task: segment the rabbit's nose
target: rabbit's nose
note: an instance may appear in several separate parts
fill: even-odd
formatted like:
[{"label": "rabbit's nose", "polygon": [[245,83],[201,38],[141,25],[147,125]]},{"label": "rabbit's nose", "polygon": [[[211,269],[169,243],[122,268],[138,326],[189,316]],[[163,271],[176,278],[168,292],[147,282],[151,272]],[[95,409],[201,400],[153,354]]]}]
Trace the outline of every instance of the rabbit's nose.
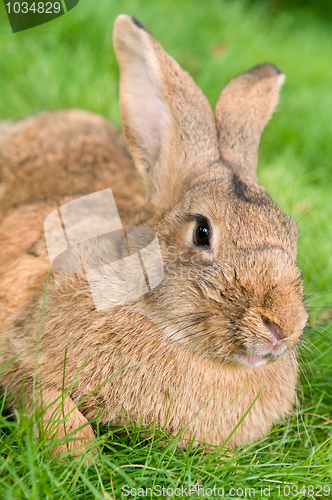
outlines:
[{"label": "rabbit's nose", "polygon": [[261,316],[262,321],[265,328],[271,333],[273,337],[273,341],[272,343],[274,346],[280,344],[282,340],[283,340],[287,337],[286,336],[280,327],[279,327],[274,323],[270,321],[270,320],[263,316]]}]

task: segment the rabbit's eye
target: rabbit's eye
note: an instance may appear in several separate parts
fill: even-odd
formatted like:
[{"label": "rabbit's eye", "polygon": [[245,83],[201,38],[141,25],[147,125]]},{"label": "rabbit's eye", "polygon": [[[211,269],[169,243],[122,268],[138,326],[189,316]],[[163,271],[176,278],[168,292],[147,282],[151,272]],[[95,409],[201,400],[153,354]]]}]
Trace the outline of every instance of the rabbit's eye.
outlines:
[{"label": "rabbit's eye", "polygon": [[209,247],[210,245],[210,241],[211,233],[209,225],[206,221],[202,222],[198,222],[195,229],[194,234],[194,242],[196,245]]}]

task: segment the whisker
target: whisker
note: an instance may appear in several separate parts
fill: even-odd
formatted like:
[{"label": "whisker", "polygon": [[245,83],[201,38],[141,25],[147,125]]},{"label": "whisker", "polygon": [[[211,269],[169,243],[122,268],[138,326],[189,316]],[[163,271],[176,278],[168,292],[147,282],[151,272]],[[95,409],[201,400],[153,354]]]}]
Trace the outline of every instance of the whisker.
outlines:
[{"label": "whisker", "polygon": [[[332,184],[332,182],[331,182],[319,190],[318,192],[314,197],[303,209],[298,216],[299,217],[314,200],[325,190]],[[329,200],[326,200],[326,201],[315,207],[305,214],[306,215],[299,220],[296,217],[295,219],[298,225],[300,221],[313,210],[316,208],[317,208],[327,202]]]},{"label": "whisker", "polygon": [[[203,331],[205,330],[203,329],[204,330],[200,330],[200,331],[189,334],[186,336],[180,339],[174,339],[174,342],[179,342],[181,339],[181,341],[192,336],[202,332]],[[209,332],[208,332],[206,333],[211,333]]]},{"label": "whisker", "polygon": [[[196,321],[195,323],[188,325],[178,330],[170,335],[169,334],[166,338],[166,340],[170,340],[175,335],[187,329],[197,325],[198,324],[200,324],[200,321]],[[182,340],[188,337],[181,337],[181,341]],[[175,340],[177,340],[176,338]]]},{"label": "whisker", "polygon": [[[319,349],[318,348],[311,340],[306,337],[302,339],[302,342],[305,346],[305,344],[309,344],[313,346],[315,349]],[[315,332],[322,340],[326,340],[321,332],[319,332],[313,328],[312,329],[311,331]]]},{"label": "whisker", "polygon": [[[314,328],[313,324],[310,329],[310,331],[315,332],[320,338],[323,342],[325,342],[331,339],[331,333],[330,331],[316,325],[315,326]],[[323,331],[318,331],[317,328],[319,328]],[[307,338],[306,340],[308,340]]]},{"label": "whisker", "polygon": [[[301,346],[309,352],[311,356],[311,359],[306,358],[306,365],[309,369],[313,364],[317,370],[319,370],[318,359],[323,359],[327,360],[325,354],[320,351],[319,348],[312,343],[310,343],[311,346],[315,348],[319,355],[319,357],[317,360],[317,355],[315,356],[314,352],[307,346],[303,345]],[[303,351],[302,351],[301,355],[304,355]],[[311,368],[312,373],[313,375],[313,372]]]},{"label": "whisker", "polygon": [[305,238],[312,238],[310,237],[319,238],[332,240],[332,237],[321,235],[309,235],[301,236],[300,234],[299,239],[299,240]]},{"label": "whisker", "polygon": [[[318,325],[315,325],[316,327],[321,329],[326,333],[332,334],[332,331],[329,331],[331,330]],[[329,328],[331,328],[332,324],[331,325]],[[313,328],[312,329],[315,331]]]},{"label": "whisker", "polygon": [[[307,309],[332,309],[332,304],[328,305],[314,306],[307,306]],[[332,318],[331,319],[332,321]]]},{"label": "whisker", "polygon": [[301,235],[301,234],[310,230],[316,229],[320,229],[330,227],[332,227],[332,225],[328,224],[324,225],[318,226],[314,226],[303,230],[300,230],[300,237]]},{"label": "whisker", "polygon": [[[300,363],[299,368],[300,373],[303,375],[303,376],[310,390],[311,395],[313,395],[313,390],[307,373],[301,365]],[[299,354],[299,358],[305,365],[307,369],[308,365],[306,356],[303,356],[303,354]],[[313,375],[313,371],[309,363],[309,367],[311,371],[311,375]]]},{"label": "whisker", "polygon": [[315,394],[311,384],[308,377],[303,369],[303,368],[300,367],[299,371],[306,383],[309,390],[310,397],[313,398],[314,398],[314,394]]},{"label": "whisker", "polygon": [[175,320],[181,319],[183,318],[187,318],[191,316],[204,315],[204,312],[195,312],[193,313],[188,313],[183,315],[177,316],[170,318],[164,320],[158,323],[153,323],[157,326],[158,326],[167,322],[172,322]]},{"label": "whisker", "polygon": [[332,289],[332,287],[327,287],[324,291],[316,292],[313,293],[309,295],[304,295],[304,301],[308,300],[310,298],[317,296],[326,294],[331,293]]},{"label": "whisker", "polygon": [[[197,320],[181,328],[169,335],[165,336],[159,346],[155,348],[149,356],[150,358],[159,348],[160,350],[167,340],[168,341],[178,333],[192,327],[205,322],[209,320],[209,319],[218,314],[211,313],[210,314],[205,316],[205,317],[200,316]],[[173,339],[170,343],[170,344],[174,344],[184,339]]]}]

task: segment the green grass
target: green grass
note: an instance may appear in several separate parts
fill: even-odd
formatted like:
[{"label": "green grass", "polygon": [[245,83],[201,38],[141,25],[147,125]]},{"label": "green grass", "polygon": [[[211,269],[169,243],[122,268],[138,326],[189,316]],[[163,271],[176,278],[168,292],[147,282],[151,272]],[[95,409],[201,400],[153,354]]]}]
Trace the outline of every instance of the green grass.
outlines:
[{"label": "green grass", "polygon": [[[305,336],[307,342],[301,349],[301,386],[299,390],[299,408],[289,420],[280,424],[261,442],[232,451],[217,449],[208,453],[204,448],[183,450],[177,446],[178,437],[167,436],[161,429],[143,430],[133,422],[122,437],[111,428],[100,428],[96,422],[97,454],[91,453],[91,464],[86,468],[85,458],[55,459],[51,452],[54,445],[43,432],[36,438],[37,414],[30,418],[18,414],[14,420],[3,406],[0,419],[0,499],[66,499],[121,498],[121,488],[125,485],[135,488],[158,485],[169,487],[196,485],[225,488],[225,498],[229,498],[230,488],[256,488],[256,497],[261,498],[260,489],[271,485],[271,498],[310,498],[308,492],[288,496],[284,484],[291,484],[294,493],[304,485],[331,485],[331,495],[321,498],[332,498],[332,344],[331,340],[332,234],[332,46],[330,9],[326,14],[311,5],[300,9],[295,1],[284,10],[284,2],[199,0],[103,0],[93,1],[81,0],[77,7],[63,17],[41,27],[12,35],[2,2],[0,6],[0,118],[18,119],[40,111],[74,107],[88,109],[101,114],[120,127],[118,100],[118,70],[112,46],[112,25],[117,13],[133,14],[149,28],[171,55],[190,73],[214,106],[221,89],[233,76],[259,63],[268,61],[277,64],[287,75],[277,112],[263,134],[259,159],[259,179],[277,203],[298,220],[300,229],[299,265],[303,273],[310,314],[310,323]],[[231,498],[244,498],[244,494]]]}]

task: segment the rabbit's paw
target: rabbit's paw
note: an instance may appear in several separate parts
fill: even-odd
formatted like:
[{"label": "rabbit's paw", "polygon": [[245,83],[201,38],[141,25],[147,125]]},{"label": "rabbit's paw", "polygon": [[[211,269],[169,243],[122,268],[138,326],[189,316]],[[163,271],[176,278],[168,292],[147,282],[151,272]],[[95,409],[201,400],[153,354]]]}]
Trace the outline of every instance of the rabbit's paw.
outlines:
[{"label": "rabbit's paw", "polygon": [[55,446],[53,449],[53,455],[59,456],[69,452],[73,456],[77,456],[85,453],[89,451],[95,452],[92,447],[95,440],[95,435],[91,426],[88,421],[79,410],[72,399],[69,395],[63,399],[61,392],[55,389],[43,391],[43,398],[44,402],[55,401],[49,405],[43,416],[44,424],[44,428],[49,437],[55,441]]}]

